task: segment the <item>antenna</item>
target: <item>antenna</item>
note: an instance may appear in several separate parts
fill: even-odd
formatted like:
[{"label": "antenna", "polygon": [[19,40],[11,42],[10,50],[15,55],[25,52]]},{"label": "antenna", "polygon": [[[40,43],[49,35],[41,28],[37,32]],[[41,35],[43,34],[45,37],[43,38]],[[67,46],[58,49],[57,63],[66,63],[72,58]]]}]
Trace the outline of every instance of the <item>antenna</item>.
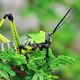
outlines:
[{"label": "antenna", "polygon": [[[71,7],[64,16],[56,26],[53,31],[54,32],[50,33],[50,35],[54,34],[59,26],[68,14],[71,10]],[[61,27],[61,26],[60,25],[60,27]]]}]

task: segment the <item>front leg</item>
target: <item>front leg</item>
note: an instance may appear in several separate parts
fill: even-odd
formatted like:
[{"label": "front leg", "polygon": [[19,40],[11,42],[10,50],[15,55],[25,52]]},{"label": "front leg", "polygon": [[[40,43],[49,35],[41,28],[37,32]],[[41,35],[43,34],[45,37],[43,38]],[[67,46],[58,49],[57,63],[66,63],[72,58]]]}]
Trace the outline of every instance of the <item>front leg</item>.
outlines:
[{"label": "front leg", "polygon": [[41,50],[45,49],[46,51],[45,60],[46,58],[46,63],[48,63],[49,57],[49,53],[48,55],[49,51],[49,43],[44,44],[46,43],[41,43],[39,46],[40,51]]},{"label": "front leg", "polygon": [[48,63],[49,57],[49,53],[48,55],[49,50],[50,49],[46,48],[46,63]]},{"label": "front leg", "polygon": [[46,58],[47,68],[49,69],[50,68],[49,61],[49,48],[50,47],[46,48]]}]

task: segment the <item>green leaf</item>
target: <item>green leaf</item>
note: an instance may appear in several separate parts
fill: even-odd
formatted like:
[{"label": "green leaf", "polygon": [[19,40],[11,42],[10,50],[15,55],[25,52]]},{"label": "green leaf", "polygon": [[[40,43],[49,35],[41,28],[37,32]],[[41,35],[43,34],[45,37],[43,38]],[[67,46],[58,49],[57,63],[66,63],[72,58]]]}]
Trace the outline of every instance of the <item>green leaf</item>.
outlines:
[{"label": "green leaf", "polygon": [[36,71],[38,67],[37,66],[32,60],[29,60],[28,65],[27,63],[27,67],[31,70]]},{"label": "green leaf", "polygon": [[43,75],[40,73],[35,73],[32,79],[33,80],[43,80]]},{"label": "green leaf", "polygon": [[4,78],[8,80],[9,79],[9,75],[5,72],[7,71],[0,71],[0,78]]},{"label": "green leaf", "polygon": [[52,69],[60,66],[60,65],[71,64],[76,60],[68,56],[61,55],[54,60],[50,62],[50,65]]},{"label": "green leaf", "polygon": [[38,80],[39,75],[37,74],[39,73],[35,73],[32,79],[33,80]]},{"label": "green leaf", "polygon": [[[24,55],[16,53],[11,49],[7,50],[9,51],[3,51],[1,56],[0,57],[3,61],[4,60],[9,63],[16,66],[18,65],[27,64],[26,57]],[[5,58],[5,56],[6,56],[6,57]]]},{"label": "green leaf", "polygon": [[43,77],[43,75],[41,74],[39,74],[39,80],[44,80]]},{"label": "green leaf", "polygon": [[[0,78],[2,78],[2,77],[6,79],[9,79],[9,76],[15,76],[15,72],[10,69],[12,68],[8,65],[0,62]],[[8,76],[8,74],[9,74],[9,75]]]}]

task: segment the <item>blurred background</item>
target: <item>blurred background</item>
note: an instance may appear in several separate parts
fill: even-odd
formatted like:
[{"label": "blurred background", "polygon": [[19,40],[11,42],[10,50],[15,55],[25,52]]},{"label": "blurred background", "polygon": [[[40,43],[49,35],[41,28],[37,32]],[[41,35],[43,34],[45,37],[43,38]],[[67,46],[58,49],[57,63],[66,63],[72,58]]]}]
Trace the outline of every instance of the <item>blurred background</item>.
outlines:
[{"label": "blurred background", "polygon": [[[70,65],[64,66],[59,67],[61,68],[54,69],[56,70],[52,73],[58,75],[60,77],[59,80],[80,80],[80,21],[80,0],[0,0],[0,18],[1,20],[4,15],[4,14],[8,13],[12,13],[14,17],[15,23],[20,36],[24,35],[28,33],[32,33],[39,32],[41,30],[45,31],[46,32],[52,32],[52,31],[57,24],[65,14],[69,8],[73,8],[72,9],[68,16],[68,20],[65,20],[64,24],[61,27],[52,37],[53,41],[51,45],[51,47],[53,51],[53,53],[56,57],[60,55],[67,55],[72,57],[77,60],[76,61],[76,62]],[[7,19],[3,27],[1,28],[0,29],[0,34],[2,34],[8,38],[8,39],[13,40],[10,27],[8,20]]]}]

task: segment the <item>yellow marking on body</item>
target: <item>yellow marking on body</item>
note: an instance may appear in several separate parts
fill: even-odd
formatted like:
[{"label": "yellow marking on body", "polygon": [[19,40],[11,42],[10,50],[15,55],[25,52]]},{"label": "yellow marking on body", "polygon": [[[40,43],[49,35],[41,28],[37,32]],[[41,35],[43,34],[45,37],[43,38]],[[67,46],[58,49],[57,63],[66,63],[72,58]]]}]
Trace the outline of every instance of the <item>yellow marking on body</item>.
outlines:
[{"label": "yellow marking on body", "polygon": [[25,48],[28,50],[21,50],[21,53],[24,54],[27,52],[31,52],[32,48],[31,47],[27,45]]},{"label": "yellow marking on body", "polygon": [[26,46],[26,49],[31,50],[33,49],[29,46]]}]

